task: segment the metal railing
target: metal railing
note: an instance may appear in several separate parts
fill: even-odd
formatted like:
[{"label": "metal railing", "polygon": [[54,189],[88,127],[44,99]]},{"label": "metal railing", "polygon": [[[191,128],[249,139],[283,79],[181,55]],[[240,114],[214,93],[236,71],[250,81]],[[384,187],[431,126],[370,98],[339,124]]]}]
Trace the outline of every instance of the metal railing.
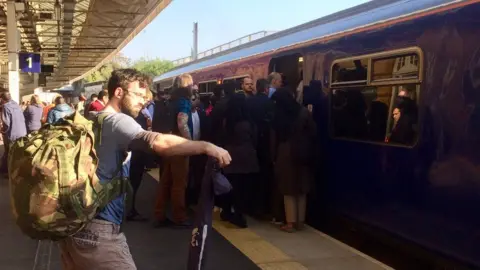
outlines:
[{"label": "metal railing", "polygon": [[[275,33],[275,31],[261,31],[237,39],[230,42],[226,43],[205,51],[201,52],[197,54],[197,59],[199,59],[213,55],[221,52],[250,42],[264,37],[269,35]],[[192,56],[181,58],[173,61],[173,64],[176,66],[188,63],[193,61]]]}]

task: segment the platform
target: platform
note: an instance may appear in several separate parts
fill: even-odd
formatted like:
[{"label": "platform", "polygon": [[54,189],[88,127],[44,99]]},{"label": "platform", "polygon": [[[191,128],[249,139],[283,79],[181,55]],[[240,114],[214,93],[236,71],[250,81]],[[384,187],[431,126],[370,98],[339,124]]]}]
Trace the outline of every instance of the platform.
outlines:
[{"label": "platform", "polygon": [[[268,224],[249,219],[249,229],[239,229],[228,223],[220,221],[216,213],[214,223],[214,227],[210,244],[206,269],[213,270],[255,270],[259,269],[274,270],[320,269],[325,270],[371,270],[392,269],[371,258],[311,228],[292,234],[285,233]],[[163,269],[176,270],[186,269],[187,257],[191,231],[167,228],[157,229],[153,228],[150,222],[138,223],[129,221],[124,228],[132,254],[139,270],[154,270]],[[61,270],[59,251],[55,243],[34,241],[23,235],[14,223],[11,213],[7,181],[3,176],[0,180],[0,211],[5,214],[0,224],[0,236],[3,242],[0,246],[0,269],[11,270]],[[152,213],[157,174],[155,170],[146,175],[139,192],[139,211],[146,214]]]},{"label": "platform", "polygon": [[[240,229],[229,223],[221,221],[217,212],[214,216],[213,228],[218,232],[261,269],[266,270],[302,270],[306,269],[315,270],[371,270],[394,269],[384,264],[325,234],[308,226],[305,230],[291,234],[281,231],[267,222],[262,222],[249,218],[248,221],[249,229]],[[151,177],[145,177],[144,182],[142,184],[143,188],[149,185],[148,181],[154,179],[158,182],[158,170],[153,170],[148,173]]]}]

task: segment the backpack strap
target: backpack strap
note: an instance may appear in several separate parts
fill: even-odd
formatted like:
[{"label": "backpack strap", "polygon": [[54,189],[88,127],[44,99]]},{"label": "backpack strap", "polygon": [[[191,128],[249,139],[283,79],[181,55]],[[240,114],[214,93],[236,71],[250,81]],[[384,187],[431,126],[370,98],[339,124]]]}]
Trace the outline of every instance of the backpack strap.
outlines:
[{"label": "backpack strap", "polygon": [[[111,180],[104,184],[102,184],[102,189],[98,193],[99,200],[100,204],[100,209],[104,208],[108,203],[115,199],[119,196],[123,194],[131,192],[132,189],[129,183],[128,178],[123,175],[123,162],[120,162],[117,168],[113,174]],[[102,141],[102,132],[104,120],[112,113],[103,112],[99,112],[96,116],[94,124],[95,144],[95,148],[101,145]]]},{"label": "backpack strap", "polygon": [[95,149],[96,147],[101,145],[103,123],[106,117],[110,115],[112,113],[101,112],[95,117],[94,126],[95,142]]}]

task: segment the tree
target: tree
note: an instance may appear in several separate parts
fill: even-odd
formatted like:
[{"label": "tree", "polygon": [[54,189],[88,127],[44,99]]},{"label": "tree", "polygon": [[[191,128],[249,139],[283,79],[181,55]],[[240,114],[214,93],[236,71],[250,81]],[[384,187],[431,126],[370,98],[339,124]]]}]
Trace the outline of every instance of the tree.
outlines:
[{"label": "tree", "polygon": [[157,58],[153,59],[147,59],[143,57],[137,60],[132,64],[130,59],[120,54],[119,54],[110,61],[101,66],[99,69],[86,76],[85,79],[88,82],[107,81],[110,76],[112,71],[116,69],[132,67],[144,73],[153,77],[160,75],[168,71],[174,67],[173,62]]},{"label": "tree", "polygon": [[116,69],[125,68],[131,66],[131,60],[127,57],[121,54],[119,54],[114,57],[108,62],[103,65],[97,70],[85,77],[85,80],[88,82],[107,81],[110,76],[112,71]]},{"label": "tree", "polygon": [[151,76],[154,77],[162,74],[172,69],[174,66],[173,62],[170,61],[157,58],[153,59],[147,59],[143,57],[133,63],[133,67],[141,72]]}]

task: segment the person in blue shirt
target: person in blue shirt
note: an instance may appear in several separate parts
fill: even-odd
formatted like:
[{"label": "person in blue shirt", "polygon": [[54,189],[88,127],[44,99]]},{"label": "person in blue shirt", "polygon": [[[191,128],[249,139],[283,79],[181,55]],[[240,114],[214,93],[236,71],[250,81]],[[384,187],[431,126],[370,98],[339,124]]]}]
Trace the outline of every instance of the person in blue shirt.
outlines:
[{"label": "person in blue shirt", "polygon": [[60,96],[55,99],[55,102],[56,106],[49,111],[48,114],[47,119],[47,123],[52,124],[56,123],[57,122],[61,119],[75,112],[73,110],[68,104],[67,105],[64,98]]},{"label": "person in blue shirt", "polygon": [[[121,177],[119,170],[122,166],[126,156],[126,151],[141,151],[169,157],[176,156],[186,156],[200,154],[206,154],[218,160],[221,166],[230,164],[231,158],[227,151],[207,142],[188,140],[179,136],[168,134],[162,134],[144,130],[134,119],[140,112],[144,105],[148,78],[134,69],[120,69],[113,71],[108,83],[108,90],[109,100],[105,108],[101,113],[108,113],[103,122],[101,134],[101,143],[95,148],[100,161],[96,173],[102,183],[106,183],[117,177]],[[98,215],[78,233],[59,242],[63,269],[91,269],[114,270],[137,270],[129,249],[126,238],[120,227],[123,220],[125,204],[125,195],[121,194],[101,210]]]}]

